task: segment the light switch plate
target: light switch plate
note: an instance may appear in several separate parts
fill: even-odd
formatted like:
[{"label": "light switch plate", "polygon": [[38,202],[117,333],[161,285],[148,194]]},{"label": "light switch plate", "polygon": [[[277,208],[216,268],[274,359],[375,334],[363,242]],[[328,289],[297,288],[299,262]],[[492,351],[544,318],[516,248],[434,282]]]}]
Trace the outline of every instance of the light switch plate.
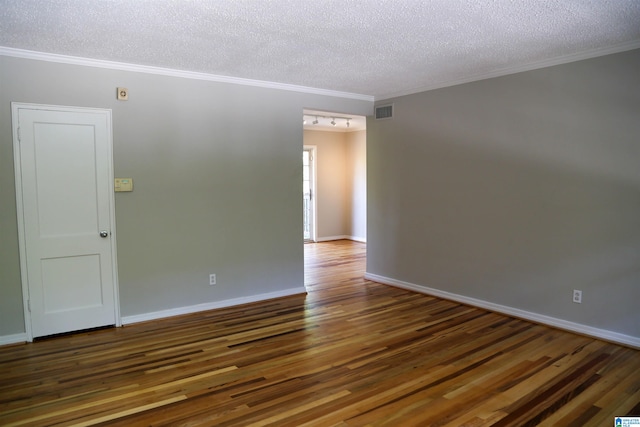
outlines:
[{"label": "light switch plate", "polygon": [[114,188],[115,192],[129,192],[133,191],[133,179],[131,178],[115,178],[114,181]]}]

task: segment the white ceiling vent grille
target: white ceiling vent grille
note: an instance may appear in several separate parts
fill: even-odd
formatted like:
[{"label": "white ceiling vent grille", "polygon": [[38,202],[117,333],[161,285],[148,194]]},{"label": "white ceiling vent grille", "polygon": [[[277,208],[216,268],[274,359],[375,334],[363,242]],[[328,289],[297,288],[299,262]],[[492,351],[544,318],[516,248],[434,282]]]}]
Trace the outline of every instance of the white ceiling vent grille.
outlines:
[{"label": "white ceiling vent grille", "polygon": [[393,104],[389,104],[391,105],[377,106],[375,109],[375,118],[376,120],[383,119],[389,119],[393,117]]}]

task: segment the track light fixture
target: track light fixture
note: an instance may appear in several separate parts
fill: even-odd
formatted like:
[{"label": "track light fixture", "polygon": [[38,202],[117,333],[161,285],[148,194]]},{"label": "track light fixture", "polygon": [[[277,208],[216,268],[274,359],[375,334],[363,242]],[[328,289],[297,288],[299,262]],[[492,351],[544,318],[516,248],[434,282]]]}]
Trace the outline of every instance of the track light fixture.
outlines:
[{"label": "track light fixture", "polygon": [[[331,119],[330,124],[335,127],[338,126],[339,120],[345,120],[346,129],[350,127],[350,121],[354,119],[350,117],[333,116],[315,115],[303,115],[303,125],[306,125],[308,123],[307,118],[312,117],[316,118],[310,123],[313,125],[317,125],[320,123],[319,118],[326,119]],[[326,123],[326,121],[323,122]]]}]

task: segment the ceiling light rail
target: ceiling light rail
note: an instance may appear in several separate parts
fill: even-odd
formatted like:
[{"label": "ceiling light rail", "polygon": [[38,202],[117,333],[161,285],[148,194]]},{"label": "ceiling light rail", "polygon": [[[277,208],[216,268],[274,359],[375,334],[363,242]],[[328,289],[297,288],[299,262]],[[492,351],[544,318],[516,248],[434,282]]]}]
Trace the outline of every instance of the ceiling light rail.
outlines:
[{"label": "ceiling light rail", "polygon": [[328,116],[317,114],[303,114],[303,124],[307,124],[309,118],[314,120],[310,123],[314,125],[320,124],[318,118],[331,119],[330,125],[337,126],[338,124],[337,120],[345,120],[345,125],[348,129],[350,126],[350,122],[354,119],[350,117],[334,116]]}]

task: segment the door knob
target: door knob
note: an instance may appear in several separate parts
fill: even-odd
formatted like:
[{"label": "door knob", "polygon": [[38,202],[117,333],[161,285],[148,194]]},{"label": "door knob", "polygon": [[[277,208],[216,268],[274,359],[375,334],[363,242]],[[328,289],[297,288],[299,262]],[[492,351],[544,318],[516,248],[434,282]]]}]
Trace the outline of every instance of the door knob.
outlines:
[{"label": "door knob", "polygon": [[104,238],[108,237],[109,233],[107,231],[103,230],[104,231],[100,231],[99,236],[100,234],[100,237]]}]

